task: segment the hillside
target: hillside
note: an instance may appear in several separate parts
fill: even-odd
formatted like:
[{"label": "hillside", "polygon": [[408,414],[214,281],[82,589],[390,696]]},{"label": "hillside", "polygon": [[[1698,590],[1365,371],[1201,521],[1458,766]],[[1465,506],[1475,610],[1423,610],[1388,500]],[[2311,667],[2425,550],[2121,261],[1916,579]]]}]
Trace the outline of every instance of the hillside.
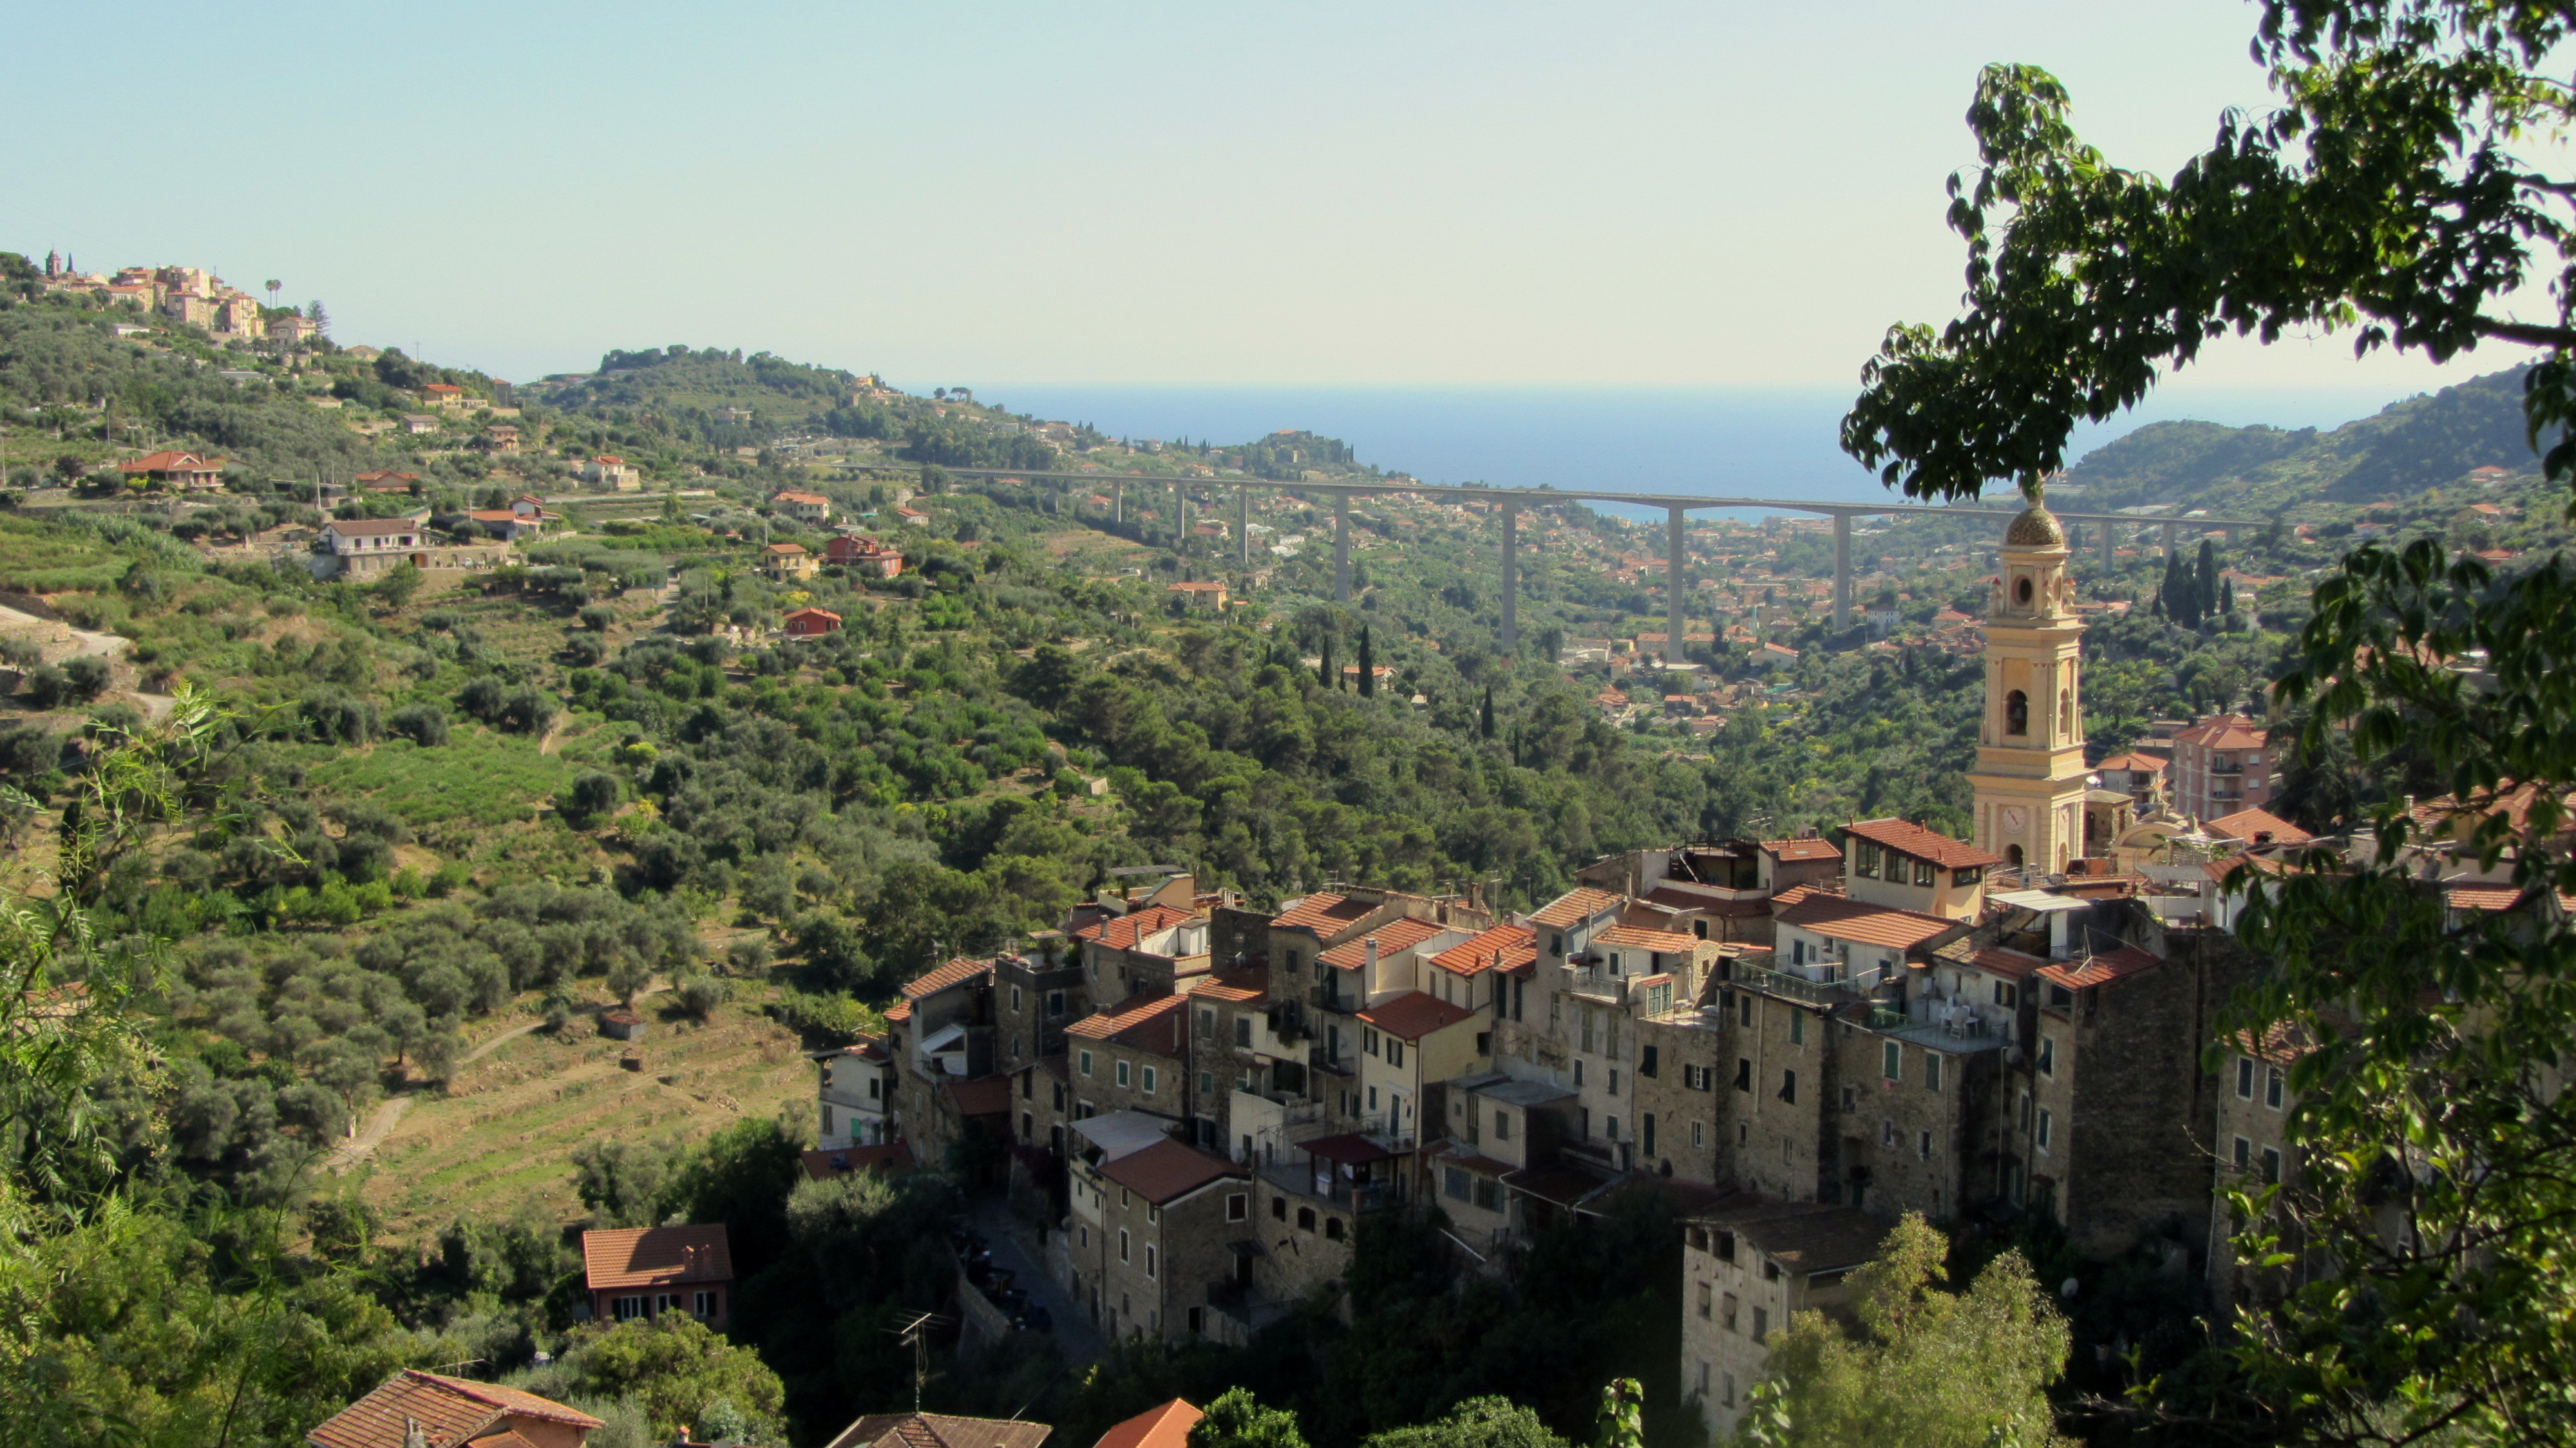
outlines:
[{"label": "hillside", "polygon": [[2380,412],[2329,431],[2286,431],[2261,425],[2233,428],[2196,420],[2149,424],[2084,456],[2067,474],[2067,491],[2092,508],[2161,507],[2320,518],[2357,504],[2415,501],[2430,490],[2484,485],[2468,476],[2477,468],[2500,468],[2511,478],[2497,485],[2514,487],[2537,478],[2538,460],[2523,430],[2521,372],[2501,372],[2392,404]]}]

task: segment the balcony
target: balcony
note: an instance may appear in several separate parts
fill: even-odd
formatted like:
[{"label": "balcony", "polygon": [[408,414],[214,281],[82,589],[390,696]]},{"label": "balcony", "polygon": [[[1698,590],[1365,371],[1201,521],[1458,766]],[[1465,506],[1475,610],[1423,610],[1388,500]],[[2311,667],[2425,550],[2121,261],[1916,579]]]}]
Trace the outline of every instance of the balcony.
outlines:
[{"label": "balcony", "polygon": [[1563,987],[1570,994],[1617,1004],[1625,1004],[1628,979],[1605,972],[1569,966],[1564,968]]},{"label": "balcony", "polygon": [[2010,1032],[2005,1013],[1999,1010],[1985,1012],[1963,1011],[1953,1020],[1937,1009],[1928,1009],[1920,1016],[1883,1005],[1872,1006],[1868,1029],[1918,1046],[1954,1053],[2001,1048],[2010,1044]]},{"label": "balcony", "polygon": [[1853,979],[1810,980],[1800,975],[1737,963],[1732,976],[1732,983],[1740,987],[1817,1006],[1830,1006],[1862,999],[1877,985],[1879,972],[1874,968]]}]

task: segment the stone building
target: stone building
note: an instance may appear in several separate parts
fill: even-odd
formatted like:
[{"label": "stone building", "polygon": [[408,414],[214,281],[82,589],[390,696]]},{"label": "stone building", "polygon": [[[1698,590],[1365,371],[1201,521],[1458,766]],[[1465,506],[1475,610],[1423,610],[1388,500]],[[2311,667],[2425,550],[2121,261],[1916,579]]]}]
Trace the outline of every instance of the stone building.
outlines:
[{"label": "stone building", "polygon": [[1883,1220],[1854,1208],[1769,1202],[1749,1193],[1689,1219],[1684,1225],[1681,1385],[1685,1400],[1697,1405],[1717,1442],[1732,1438],[1752,1386],[1765,1375],[1770,1334],[1785,1328],[1795,1313],[1811,1310],[1834,1312],[1848,1304],[1847,1274],[1873,1258],[1888,1229]]}]

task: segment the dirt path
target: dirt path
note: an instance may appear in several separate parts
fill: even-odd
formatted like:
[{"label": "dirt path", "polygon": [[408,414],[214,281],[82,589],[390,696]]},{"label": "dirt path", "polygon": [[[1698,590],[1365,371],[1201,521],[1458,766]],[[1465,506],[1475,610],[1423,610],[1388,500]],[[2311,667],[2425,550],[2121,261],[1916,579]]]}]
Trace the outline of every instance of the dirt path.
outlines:
[{"label": "dirt path", "polygon": [[[363,1131],[336,1151],[326,1164],[326,1169],[336,1172],[345,1171],[369,1155],[388,1137],[416,1099],[415,1093],[407,1093],[381,1103],[372,1115]],[[530,1022],[492,1037],[459,1058],[456,1064],[459,1068],[473,1063],[505,1043],[539,1029],[543,1022]]]},{"label": "dirt path", "polygon": [[0,634],[15,634],[33,639],[46,663],[55,663],[79,655],[119,656],[130,646],[131,640],[118,635],[79,629],[69,624],[40,618],[14,608],[0,606]]}]

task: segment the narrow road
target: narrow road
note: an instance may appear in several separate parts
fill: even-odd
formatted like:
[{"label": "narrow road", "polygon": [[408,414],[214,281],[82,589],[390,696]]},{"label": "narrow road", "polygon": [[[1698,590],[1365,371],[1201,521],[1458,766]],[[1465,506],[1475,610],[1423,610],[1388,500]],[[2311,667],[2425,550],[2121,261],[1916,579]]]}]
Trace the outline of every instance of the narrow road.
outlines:
[{"label": "narrow road", "polygon": [[1069,1367],[1078,1368],[1104,1357],[1109,1346],[1078,1305],[1044,1269],[1000,1195],[991,1193],[975,1200],[967,1213],[971,1224],[986,1240],[994,1266],[1013,1272],[1012,1285],[1028,1290],[1032,1302],[1045,1308],[1052,1318],[1052,1338],[1062,1359]]},{"label": "narrow road", "polygon": [[[386,1139],[417,1098],[409,1092],[381,1103],[372,1114],[364,1130],[336,1151],[326,1163],[327,1170],[341,1173],[361,1161]],[[492,1037],[458,1059],[458,1068],[469,1065],[503,1044],[540,1028],[542,1021],[533,1021]]]}]

